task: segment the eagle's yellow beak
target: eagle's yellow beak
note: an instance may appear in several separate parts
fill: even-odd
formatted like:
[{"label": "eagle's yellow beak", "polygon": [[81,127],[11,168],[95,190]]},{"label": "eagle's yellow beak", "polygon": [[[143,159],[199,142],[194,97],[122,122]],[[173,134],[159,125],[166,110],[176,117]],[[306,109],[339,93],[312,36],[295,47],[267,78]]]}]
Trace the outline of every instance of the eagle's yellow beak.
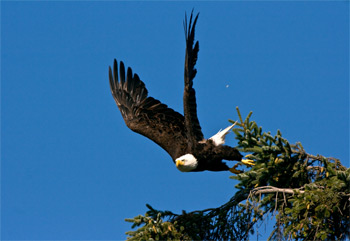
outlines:
[{"label": "eagle's yellow beak", "polygon": [[185,164],[184,161],[180,160],[176,160],[176,167],[177,167],[181,166]]}]

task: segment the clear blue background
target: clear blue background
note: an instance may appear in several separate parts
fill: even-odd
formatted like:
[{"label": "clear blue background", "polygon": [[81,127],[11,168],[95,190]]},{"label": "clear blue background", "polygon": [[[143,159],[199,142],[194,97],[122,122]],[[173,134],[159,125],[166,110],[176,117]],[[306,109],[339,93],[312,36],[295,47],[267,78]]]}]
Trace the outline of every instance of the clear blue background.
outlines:
[{"label": "clear blue background", "polygon": [[[136,72],[146,84],[150,95],[182,113],[183,73],[185,41],[182,23],[185,11],[190,12],[193,7],[200,12],[196,35],[200,45],[197,76],[195,82],[199,117],[205,137],[209,137],[229,124],[228,119],[237,119],[235,107],[239,106],[244,116],[253,111],[253,119],[266,130],[275,134],[278,128],[290,142],[301,141],[307,152],[340,158],[344,165],[349,166],[349,2],[107,2],[1,2],[1,7],[1,196],[1,240],[34,240],[71,240],[75,239],[112,240],[126,239],[124,232],[132,228],[123,219],[146,213],[146,202],[158,209],[166,209],[176,212],[198,210],[218,206],[226,202],[234,195],[236,182],[230,179],[228,172],[181,173],[176,169],[167,153],[151,141],[130,131],[125,125],[110,93],[108,81],[108,68],[115,58],[122,60]],[[235,146],[234,134],[227,136],[228,144]],[[263,223],[258,233],[263,233],[261,240],[267,236]]]}]

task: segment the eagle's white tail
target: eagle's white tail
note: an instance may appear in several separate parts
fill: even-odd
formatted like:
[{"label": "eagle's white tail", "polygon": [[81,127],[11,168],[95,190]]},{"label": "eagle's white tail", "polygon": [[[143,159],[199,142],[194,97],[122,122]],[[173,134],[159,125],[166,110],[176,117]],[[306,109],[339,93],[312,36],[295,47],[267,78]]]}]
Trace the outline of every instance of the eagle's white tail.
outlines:
[{"label": "eagle's white tail", "polygon": [[225,142],[225,137],[229,132],[237,123],[237,120],[233,125],[229,126],[223,130],[221,130],[216,134],[210,138],[209,139],[213,141],[213,143],[217,146],[219,145],[223,145]]}]

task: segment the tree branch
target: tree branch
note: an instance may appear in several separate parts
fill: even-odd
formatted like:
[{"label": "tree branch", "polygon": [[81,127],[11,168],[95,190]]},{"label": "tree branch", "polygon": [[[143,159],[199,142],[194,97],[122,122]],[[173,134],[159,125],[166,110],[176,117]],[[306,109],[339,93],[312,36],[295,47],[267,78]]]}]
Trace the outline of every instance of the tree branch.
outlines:
[{"label": "tree branch", "polygon": [[261,186],[263,187],[258,187],[251,190],[251,195],[256,195],[270,193],[277,193],[279,192],[284,193],[293,194],[296,192],[304,193],[304,191],[300,189],[303,189],[301,188],[296,189],[288,188],[279,188],[271,186]]}]

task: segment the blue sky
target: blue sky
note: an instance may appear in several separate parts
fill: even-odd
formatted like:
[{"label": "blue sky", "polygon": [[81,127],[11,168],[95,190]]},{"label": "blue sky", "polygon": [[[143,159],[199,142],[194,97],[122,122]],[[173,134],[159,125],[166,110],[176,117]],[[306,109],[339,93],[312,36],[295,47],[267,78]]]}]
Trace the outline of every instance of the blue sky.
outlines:
[{"label": "blue sky", "polygon": [[[1,1],[1,240],[8,240],[118,240],[127,238],[124,233],[131,228],[123,219],[146,213],[146,202],[158,209],[166,209],[176,212],[198,210],[218,206],[228,201],[235,191],[235,181],[229,179],[230,173],[182,173],[178,171],[165,151],[149,140],[132,132],[126,127],[110,93],[108,81],[108,67],[116,57],[132,68],[146,84],[149,94],[182,113],[183,74],[185,38],[182,23],[185,11],[189,12],[193,7],[200,12],[196,35],[200,45],[197,76],[194,83],[197,93],[198,114],[205,136],[209,137],[229,124],[228,119],[237,119],[235,107],[239,107],[244,116],[253,110],[253,119],[267,131],[275,133],[278,128],[290,142],[300,141],[309,153],[340,158],[343,164],[349,167],[349,3],[324,1],[210,2],[156,2],[81,2]],[[234,134],[227,136],[227,143],[235,146]],[[265,233],[264,224],[258,233]]]}]

